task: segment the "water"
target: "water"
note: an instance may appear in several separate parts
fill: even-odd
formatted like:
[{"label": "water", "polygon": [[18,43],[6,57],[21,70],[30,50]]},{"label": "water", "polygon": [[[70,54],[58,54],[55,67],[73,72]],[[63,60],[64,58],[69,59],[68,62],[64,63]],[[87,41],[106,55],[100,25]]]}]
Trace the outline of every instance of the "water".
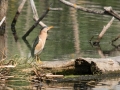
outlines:
[{"label": "water", "polygon": [[[41,55],[40,56],[42,60],[52,60],[56,59],[61,60],[75,58],[82,56],[83,57],[101,57],[98,52],[98,50],[96,47],[92,47],[89,42],[90,38],[93,36],[97,37],[105,25],[110,21],[112,17],[103,15],[99,15],[88,13],[81,11],[76,11],[76,10],[65,5],[56,0],[50,1],[44,1],[44,2],[40,0],[41,1],[35,1],[38,10],[39,16],[45,11],[46,6],[48,6],[51,2],[53,8],[60,7],[64,8],[63,9],[62,11],[50,11],[47,16],[43,20],[44,23],[49,26],[54,26],[54,27],[49,33],[48,39],[46,43],[45,48]],[[9,7],[7,17],[8,15],[7,22],[8,46],[8,57],[12,56],[16,54],[20,56],[21,57],[28,57],[30,54],[30,49],[29,49],[21,38],[30,27],[34,24],[31,7],[29,1],[27,1],[19,17],[16,25],[16,29],[19,37],[19,39],[17,43],[14,42],[14,39],[11,33],[10,25],[15,14],[18,6],[20,3],[20,1],[18,2],[14,0],[10,0],[9,3]],[[119,35],[119,21],[115,19],[113,23],[109,29],[107,31],[103,37],[100,43],[101,50],[105,56],[117,56],[120,54],[118,50],[113,46],[111,45],[111,41],[116,37]],[[95,1],[90,1],[88,0],[84,1],[80,0],[76,1],[76,3],[85,7],[93,9],[99,9],[97,10],[103,9],[104,6],[112,6],[114,10],[119,13],[119,1],[114,1],[112,0],[107,3],[106,4],[101,1],[93,0]],[[27,38],[27,39],[31,46],[32,46],[33,43],[35,38],[38,34],[40,30],[41,26],[37,26],[34,30]],[[116,45],[120,44],[119,43],[119,40],[118,40]]]},{"label": "water", "polygon": [[[47,42],[46,43],[45,48],[41,54],[40,56],[42,61],[49,60],[66,60],[73,59],[79,57],[90,57],[95,58],[119,56],[120,54],[120,50],[111,45],[111,41],[116,37],[119,35],[120,22],[119,21],[115,19],[113,23],[109,29],[107,31],[100,42],[100,47],[92,47],[89,42],[90,38],[94,36],[96,37],[92,40],[94,41],[95,39],[99,34],[105,25],[110,21],[112,17],[110,16],[93,14],[84,12],[82,11],[76,10],[63,4],[57,0],[34,0],[38,11],[39,16],[44,12],[46,7],[50,4],[52,3],[51,7],[56,8],[61,7],[64,9],[61,11],[50,11],[47,15],[43,20],[44,23],[49,26],[54,26],[54,28],[50,30]],[[6,27],[7,33],[7,50],[8,58],[14,57],[14,55],[18,55],[20,57],[25,58],[29,56],[30,54],[30,49],[29,49],[21,38],[25,33],[34,23],[33,16],[29,0],[27,0],[23,9],[17,21],[16,28],[19,39],[17,43],[15,42],[11,31],[11,27],[10,26],[14,16],[21,1],[15,0],[9,0],[8,10],[7,15],[7,29]],[[71,0],[71,2],[77,3],[77,4],[88,8],[101,10],[105,6],[112,6],[114,10],[118,13],[120,13],[119,9],[120,7],[120,1],[118,0]],[[32,45],[41,28],[39,25],[34,30],[27,38],[28,42]],[[96,86],[96,87],[89,89],[85,89],[88,90],[108,90],[112,89],[114,90],[118,90],[120,86],[119,87],[118,81],[119,83],[119,79],[115,79],[116,82],[113,87],[107,86],[109,88],[103,89],[104,88],[103,84],[100,88]],[[18,87],[14,83],[12,86],[13,90],[18,90],[18,89],[15,88],[19,88],[19,84]],[[23,85],[24,84],[20,84],[21,88],[19,90],[27,90]],[[115,42],[116,46],[120,44],[120,40],[119,40]],[[27,85],[26,87],[30,90],[31,86]],[[66,89],[55,89],[56,90],[68,90]],[[111,79],[107,81],[111,82]],[[99,53],[102,52],[102,55]],[[106,80],[103,82],[107,82]],[[49,89],[49,90],[53,90],[53,89]]]}]

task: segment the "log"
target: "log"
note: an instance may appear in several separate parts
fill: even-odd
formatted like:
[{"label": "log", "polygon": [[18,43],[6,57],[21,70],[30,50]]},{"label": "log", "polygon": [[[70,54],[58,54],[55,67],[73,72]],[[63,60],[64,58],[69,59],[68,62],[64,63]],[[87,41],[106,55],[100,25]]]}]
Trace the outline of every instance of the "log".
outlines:
[{"label": "log", "polygon": [[74,60],[60,61],[43,61],[43,64],[38,66],[40,67],[39,68],[42,70],[44,70],[44,72],[49,72],[55,74],[71,75],[70,74],[74,75],[72,74],[77,75],[85,75],[85,74],[89,75],[98,74],[102,74],[110,72],[115,72],[120,70],[120,56],[116,56],[118,57],[101,58],[84,58],[80,57],[80,58]]}]

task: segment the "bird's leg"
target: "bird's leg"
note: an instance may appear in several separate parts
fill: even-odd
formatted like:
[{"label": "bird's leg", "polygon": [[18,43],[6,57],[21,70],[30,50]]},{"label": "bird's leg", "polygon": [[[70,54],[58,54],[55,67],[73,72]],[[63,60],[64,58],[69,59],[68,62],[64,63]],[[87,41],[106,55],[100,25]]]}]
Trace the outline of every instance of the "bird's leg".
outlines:
[{"label": "bird's leg", "polygon": [[40,64],[42,64],[42,62],[39,57],[40,56],[36,55],[36,62]]}]

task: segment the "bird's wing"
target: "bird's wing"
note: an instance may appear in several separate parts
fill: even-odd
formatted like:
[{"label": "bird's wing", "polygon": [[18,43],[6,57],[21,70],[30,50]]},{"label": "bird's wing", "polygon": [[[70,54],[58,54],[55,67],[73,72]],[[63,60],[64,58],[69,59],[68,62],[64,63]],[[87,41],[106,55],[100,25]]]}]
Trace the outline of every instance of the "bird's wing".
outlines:
[{"label": "bird's wing", "polygon": [[36,54],[40,54],[42,51],[44,47],[43,44],[42,40],[39,38],[39,41],[35,48],[34,52],[35,56]]},{"label": "bird's wing", "polygon": [[33,58],[34,56],[34,52],[35,48],[39,41],[39,37],[37,36],[33,44],[33,46],[31,50],[31,54]]}]

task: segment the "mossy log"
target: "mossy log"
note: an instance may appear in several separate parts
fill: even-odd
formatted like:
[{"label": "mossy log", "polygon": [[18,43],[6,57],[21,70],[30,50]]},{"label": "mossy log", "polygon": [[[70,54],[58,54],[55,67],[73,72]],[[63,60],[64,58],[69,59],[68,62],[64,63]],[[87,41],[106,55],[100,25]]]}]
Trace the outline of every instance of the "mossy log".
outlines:
[{"label": "mossy log", "polygon": [[115,72],[120,70],[120,56],[116,56],[118,57],[104,58],[79,58],[74,60],[62,61],[45,61],[42,63],[44,64],[38,67],[42,70],[40,71],[42,71],[46,73],[46,72],[56,74],[69,75],[73,74],[71,75],[86,75],[101,74],[109,72],[114,72],[115,70]]}]

